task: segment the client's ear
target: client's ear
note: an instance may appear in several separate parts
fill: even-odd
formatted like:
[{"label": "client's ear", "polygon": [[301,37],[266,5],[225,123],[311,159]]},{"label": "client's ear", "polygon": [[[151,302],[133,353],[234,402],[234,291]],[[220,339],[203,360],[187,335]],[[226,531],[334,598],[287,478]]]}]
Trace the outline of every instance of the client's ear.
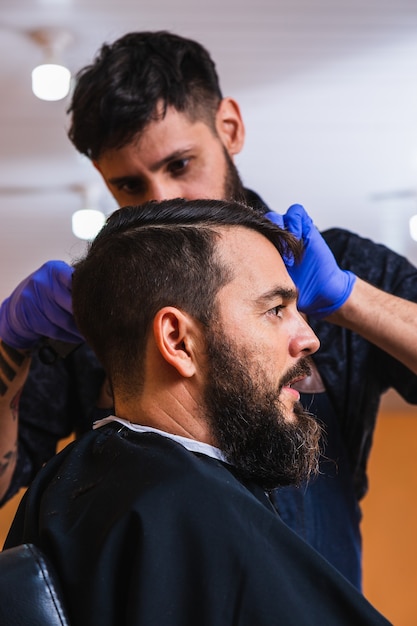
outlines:
[{"label": "client's ear", "polygon": [[153,330],[155,342],[160,353],[164,360],[177,370],[181,376],[188,378],[194,375],[196,371],[196,363],[195,354],[197,325],[193,318],[174,307],[163,307],[155,316],[153,323]]}]

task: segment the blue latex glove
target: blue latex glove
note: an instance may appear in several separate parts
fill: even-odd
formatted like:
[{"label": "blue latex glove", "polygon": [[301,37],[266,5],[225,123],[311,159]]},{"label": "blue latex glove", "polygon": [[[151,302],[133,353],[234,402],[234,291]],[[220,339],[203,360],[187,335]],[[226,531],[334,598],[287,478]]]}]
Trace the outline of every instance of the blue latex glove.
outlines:
[{"label": "blue latex glove", "polygon": [[298,309],[306,314],[317,319],[324,318],[337,310],[344,304],[351,294],[356,277],[352,272],[339,268],[333,254],[304,208],[300,205],[295,204],[283,215],[272,212],[267,213],[266,217],[279,226],[284,228],[303,241],[304,248],[302,260],[298,263],[287,263],[287,269],[299,292]]},{"label": "blue latex glove", "polygon": [[10,296],[0,306],[0,337],[7,344],[14,348],[21,349],[30,349],[36,346],[42,337],[78,344],[84,341],[75,324],[72,313],[71,285],[73,269],[63,261],[49,261],[20,283]]}]

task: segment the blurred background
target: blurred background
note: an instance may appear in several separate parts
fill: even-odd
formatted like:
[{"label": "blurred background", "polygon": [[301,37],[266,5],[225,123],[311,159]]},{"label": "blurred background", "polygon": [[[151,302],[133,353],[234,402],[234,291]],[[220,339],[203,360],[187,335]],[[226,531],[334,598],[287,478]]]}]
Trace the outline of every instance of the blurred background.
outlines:
[{"label": "blurred background", "polygon": [[[72,213],[85,208],[96,208],[108,215],[116,206],[90,163],[76,153],[66,136],[68,97],[57,101],[43,101],[32,93],[31,71],[53,56],[73,73],[90,62],[103,41],[111,42],[128,31],[165,29],[196,39],[208,48],[216,62],[224,95],[231,95],[240,103],[247,130],[246,147],[236,161],[245,184],[258,192],[276,210],[283,211],[295,201],[304,204],[320,229],[341,226],[393,248],[417,264],[417,243],[410,234],[410,220],[417,210],[417,0],[187,0],[0,0],[0,205],[1,227],[0,264],[0,299],[4,299],[21,279],[51,257],[71,261],[82,253],[86,243],[72,234]],[[365,502],[365,594],[398,626],[417,624],[415,561],[417,557],[415,532],[417,513],[409,508],[417,489],[415,411],[390,394],[384,404],[371,465],[371,494]]]}]

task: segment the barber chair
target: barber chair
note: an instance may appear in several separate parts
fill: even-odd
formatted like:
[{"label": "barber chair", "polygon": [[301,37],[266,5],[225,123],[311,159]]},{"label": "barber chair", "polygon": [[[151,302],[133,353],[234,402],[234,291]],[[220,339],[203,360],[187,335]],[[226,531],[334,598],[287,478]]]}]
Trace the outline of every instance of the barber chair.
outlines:
[{"label": "barber chair", "polygon": [[38,548],[31,544],[24,544],[0,552],[0,626],[69,626],[69,623],[59,582],[51,564]]}]

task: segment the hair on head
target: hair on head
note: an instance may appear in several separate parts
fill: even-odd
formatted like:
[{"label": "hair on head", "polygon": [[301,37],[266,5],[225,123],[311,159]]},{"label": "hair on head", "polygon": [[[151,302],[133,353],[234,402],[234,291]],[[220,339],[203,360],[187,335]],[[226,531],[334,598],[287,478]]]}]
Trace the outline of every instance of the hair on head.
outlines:
[{"label": "hair on head", "polygon": [[153,120],[164,116],[168,106],[188,115],[192,121],[202,119],[215,131],[215,115],[222,96],[214,63],[206,49],[197,42],[165,31],[128,33],[112,43],[103,45],[92,63],[80,70],[76,76],[76,84],[68,111],[72,115],[68,135],[77,150],[95,161],[105,150],[119,148],[127,144]]}]

